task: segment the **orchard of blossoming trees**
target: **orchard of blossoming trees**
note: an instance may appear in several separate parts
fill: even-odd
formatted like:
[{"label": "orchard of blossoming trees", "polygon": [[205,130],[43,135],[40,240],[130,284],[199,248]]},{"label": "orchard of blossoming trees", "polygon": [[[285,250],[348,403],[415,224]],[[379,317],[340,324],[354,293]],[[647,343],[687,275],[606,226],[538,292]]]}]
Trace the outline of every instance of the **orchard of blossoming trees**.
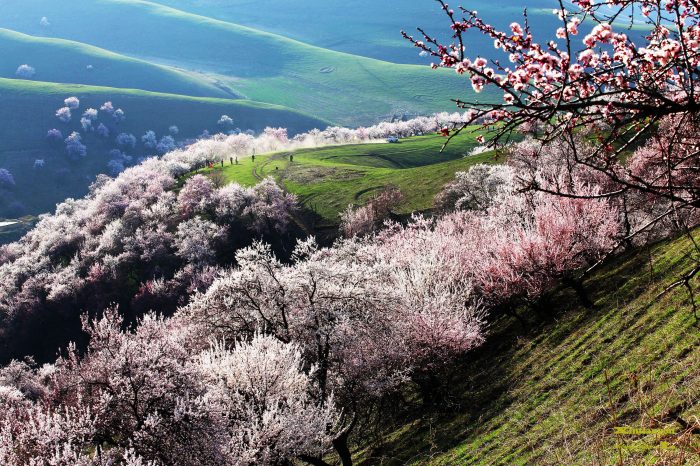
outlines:
[{"label": "orchard of blossoming trees", "polygon": [[97,312],[114,303],[120,304],[121,311],[132,318],[155,306],[159,312],[170,313],[194,291],[210,283],[216,273],[213,265],[225,266],[233,256],[233,251],[270,231],[285,231],[288,212],[296,206],[294,198],[284,193],[269,179],[251,189],[233,185],[218,190],[205,176],[195,176],[186,181],[179,194],[174,191],[176,181],[170,169],[186,170],[187,164],[170,160],[169,162],[151,161],[127,170],[116,179],[98,178],[87,198],[67,201],[58,206],[55,214],[46,216],[19,242],[1,247],[0,272],[3,278],[0,293],[2,324],[0,331],[3,359],[31,354],[45,358],[53,355],[58,347],[75,338],[80,314],[85,311]]},{"label": "orchard of blossoming trees", "polygon": [[[52,357],[60,346],[77,337],[80,313],[86,311],[98,312],[117,302],[122,313],[132,318],[150,309],[168,314],[187,300],[192,291],[208,285],[219,267],[230,264],[235,250],[264,235],[279,247],[288,239],[276,238],[288,225],[288,214],[296,202],[268,180],[249,190],[234,184],[217,189],[211,180],[198,175],[188,179],[176,194],[177,178],[210,162],[280,150],[336,144],[358,143],[385,138],[389,134],[407,135],[435,131],[444,123],[461,121],[462,114],[443,115],[352,130],[334,127],[290,137],[283,129],[268,129],[258,136],[248,134],[218,135],[172,152],[159,159],[150,159],[121,173],[130,158],[118,149],[112,155],[114,180],[98,177],[88,197],[78,200],[69,200],[59,205],[55,214],[44,216],[37,226],[20,242],[0,248],[0,273],[4,278],[0,287],[0,342],[4,359],[31,354],[43,358]],[[86,150],[79,133],[73,131],[65,140],[69,153],[76,157],[83,157]],[[53,130],[47,137],[63,144],[61,131]],[[79,99],[66,99],[66,108],[79,108]],[[129,145],[136,139],[126,134],[122,139]],[[48,336],[41,328],[56,327]],[[106,103],[101,111],[115,113]],[[31,336],[42,334],[41,340]]]},{"label": "orchard of blossoming trees", "polygon": [[[176,193],[175,178],[216,155],[250,150],[240,140],[271,150],[283,144],[310,144],[309,140],[285,141],[280,130],[265,139],[239,135],[215,138],[126,170],[114,180],[100,179],[86,199],[63,203],[20,242],[1,249],[3,343],[17,356],[36,353],[36,347],[22,346],[42,324],[63,322],[61,339],[79,338],[73,326],[84,309],[94,313],[81,321],[90,339],[87,345],[71,345],[55,363],[41,365],[15,360],[0,371],[0,460],[5,464],[248,464],[287,464],[295,459],[321,466],[332,450],[345,465],[353,464],[348,443],[407,387],[415,387],[427,407],[439,401],[456,362],[485,341],[488,322],[503,314],[520,315],[559,282],[569,283],[586,299],[575,273],[605,257],[625,232],[625,224],[645,224],[656,214],[640,194],[630,195],[627,206],[600,194],[609,181],[589,166],[571,169],[573,154],[566,145],[553,146],[529,139],[511,148],[507,166],[479,166],[457,176],[436,201],[444,215],[433,220],[417,217],[406,226],[391,223],[374,235],[377,215],[390,210],[395,191],[386,192],[370,202],[369,215],[346,216],[346,238],[330,248],[319,248],[311,238],[300,242],[290,257],[278,258],[272,247],[256,240],[255,232],[285,230],[294,201],[269,180],[250,190],[232,184],[218,189],[204,175],[189,177]],[[549,193],[563,189],[581,195],[555,196]],[[595,151],[594,145],[579,142],[579,151]],[[232,269],[225,257],[236,254]],[[542,190],[527,190],[535,181]]]},{"label": "orchard of blossoming trees", "polygon": [[[456,365],[489,338],[487,325],[506,314],[527,323],[530,310],[541,312],[548,293],[559,284],[573,288],[584,304],[591,305],[580,275],[619,249],[697,225],[698,182],[696,92],[699,8],[694,1],[610,1],[605,4],[576,0],[572,11],[558,4],[563,26],[545,46],[536,43],[528,26],[514,23],[508,33],[497,31],[467,9],[459,16],[440,1],[451,21],[455,44],[442,45],[427,35],[415,45],[470,78],[476,91],[489,84],[504,90],[504,104],[484,106],[457,101],[470,112],[355,129],[330,128],[289,138],[285,130],[270,128],[257,137],[246,134],[218,135],[128,169],[114,179],[100,178],[85,199],[66,201],[19,242],[0,248],[0,341],[10,361],[0,372],[0,464],[258,465],[353,463],[350,445],[378,420],[388,417],[408,392],[429,408],[440,402]],[[437,131],[449,136],[479,118],[494,127],[493,145],[518,128],[532,136],[508,146],[505,165],[479,165],[457,176],[436,198],[434,218],[416,216],[404,224],[386,221],[400,193],[390,189],[343,215],[343,239],[324,249],[313,238],[299,239],[291,253],[279,236],[290,227],[296,201],[269,179],[250,189],[233,184],[219,188],[205,176],[182,177],[205,162],[269,151],[365,141]],[[513,69],[483,58],[465,59],[464,36],[471,29],[487,34],[509,55]],[[644,48],[611,26],[630,13],[651,24]],[[592,30],[575,51],[575,36],[589,24]],[[51,357],[58,344],[65,348],[56,361]],[[41,364],[19,358],[34,355]]]},{"label": "orchard of blossoming trees", "polygon": [[[2,273],[9,278],[3,291],[6,345],[35,315],[46,319],[101,306],[105,311],[82,323],[91,338],[86,351],[74,345],[56,363],[39,366],[15,361],[1,371],[0,459],[13,465],[44,461],[60,464],[279,464],[296,459],[321,466],[324,455],[333,450],[344,464],[353,464],[348,443],[381,407],[407,387],[416,387],[426,406],[439,401],[455,362],[484,341],[488,320],[534,302],[548,289],[606,255],[621,230],[619,210],[606,199],[553,198],[545,193],[522,192],[516,173],[525,165],[544,185],[558,170],[515,157],[511,166],[477,166],[474,173],[460,174],[442,204],[451,213],[434,220],[417,217],[406,226],[391,223],[379,233],[348,237],[329,248],[319,248],[313,239],[301,240],[290,257],[280,261],[270,246],[258,241],[235,251],[235,268],[222,268],[222,243],[245,245],[232,231],[284,229],[294,203],[269,180],[248,191],[233,184],[217,190],[205,176],[192,176],[175,195],[171,173],[197,161],[177,152],[124,171],[116,180],[104,180],[87,199],[64,204],[19,243],[4,247]],[[161,317],[148,313],[133,322],[138,309],[158,311]],[[124,330],[124,314],[133,324]],[[513,152],[527,152],[531,142]],[[583,173],[573,182],[585,185]],[[119,308],[110,305],[124,295]],[[482,199],[478,204],[461,199]]]}]

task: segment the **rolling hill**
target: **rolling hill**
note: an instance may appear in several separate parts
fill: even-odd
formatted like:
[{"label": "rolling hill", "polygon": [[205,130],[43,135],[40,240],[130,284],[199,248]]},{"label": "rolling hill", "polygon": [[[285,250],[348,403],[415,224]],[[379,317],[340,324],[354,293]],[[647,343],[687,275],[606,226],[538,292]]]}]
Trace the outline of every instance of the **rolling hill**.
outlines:
[{"label": "rolling hill", "polygon": [[[419,56],[416,50],[409,46],[400,34],[400,30],[413,31],[419,26],[439,37],[448,31],[446,18],[436,3],[430,0],[355,0],[350,3],[338,0],[306,0],[302,3],[274,0],[153,0],[157,3],[185,11],[239,24],[274,33],[324,48],[397,63],[416,64],[428,64],[428,59]],[[498,8],[493,8],[494,3],[487,0],[471,0],[462,4],[482,12],[490,23],[505,27],[521,15],[524,7],[528,7],[531,24],[539,30],[554,31],[558,27],[557,20],[551,13],[553,3],[549,0],[500,0],[497,4]],[[472,35],[468,46],[471,55],[493,54],[492,40]]]},{"label": "rolling hill", "polygon": [[[76,0],[69,2],[56,2],[52,0],[4,0],[0,6],[0,26],[30,34],[64,38],[103,48],[121,54],[205,74],[211,79],[219,81],[247,99],[278,104],[302,111],[339,124],[351,125],[366,124],[395,115],[451,110],[455,107],[448,99],[467,93],[464,80],[449,70],[434,71],[425,66],[399,65],[316,47],[280,36],[232,23],[192,14],[150,2],[134,0]],[[50,26],[40,26],[39,20],[43,15],[49,19]],[[494,96],[484,95],[484,100]]]},{"label": "rolling hill", "polygon": [[202,97],[236,98],[235,93],[223,87],[217,87],[216,83],[206,79],[201,75],[194,76],[171,68],[127,57],[99,48],[67,40],[35,37],[5,29],[0,29],[0,78],[16,78],[16,68],[22,64],[30,63],[37,73],[32,79],[45,82],[72,83],[121,88],[126,88]]},{"label": "rolling hill", "polygon": [[[18,214],[30,213],[34,214],[53,210],[55,204],[68,197],[86,195],[88,185],[97,173],[105,173],[109,150],[115,148],[114,137],[117,132],[133,133],[139,138],[148,129],[152,129],[160,136],[167,134],[171,124],[179,127],[178,139],[194,138],[206,129],[217,130],[217,121],[222,114],[229,114],[237,127],[259,131],[268,126],[287,126],[292,134],[327,125],[323,121],[282,107],[241,100],[202,98],[124,89],[36,82],[0,78],[0,142],[0,166],[10,170],[17,182],[12,194],[24,204],[25,209]],[[65,98],[72,95],[79,96],[82,110],[91,107],[98,109],[106,101],[111,101],[126,112],[126,121],[112,127],[112,136],[102,140],[92,133],[84,134],[83,140],[88,149],[86,158],[76,161],[69,161],[62,144],[52,146],[46,139],[46,132],[52,128],[59,128],[64,135],[80,129],[78,110],[70,124],[61,123],[55,116],[56,109],[62,106]],[[33,168],[35,159],[44,159],[45,165],[39,169]],[[0,211],[0,215],[11,216],[8,212]]]}]

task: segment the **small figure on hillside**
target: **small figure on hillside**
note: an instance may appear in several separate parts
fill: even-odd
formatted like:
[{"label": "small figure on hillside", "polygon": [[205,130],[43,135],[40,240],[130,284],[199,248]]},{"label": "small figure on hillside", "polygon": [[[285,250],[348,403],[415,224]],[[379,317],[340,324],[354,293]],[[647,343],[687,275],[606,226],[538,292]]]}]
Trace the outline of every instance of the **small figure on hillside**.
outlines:
[{"label": "small figure on hillside", "polygon": [[255,153],[253,153],[252,158],[252,162],[255,162]]},{"label": "small figure on hillside", "polygon": [[221,166],[223,169],[224,165],[224,162],[222,158],[221,162]]},{"label": "small figure on hillside", "polygon": [[237,166],[239,162],[237,157],[236,156],[235,163]]},{"label": "small figure on hillside", "polygon": [[233,157],[230,157],[230,164],[233,165]]},{"label": "small figure on hillside", "polygon": [[290,158],[289,156],[290,162],[293,162],[294,157],[293,154],[290,154]]},{"label": "small figure on hillside", "polygon": [[280,168],[277,166],[275,166],[275,170],[278,170]]}]

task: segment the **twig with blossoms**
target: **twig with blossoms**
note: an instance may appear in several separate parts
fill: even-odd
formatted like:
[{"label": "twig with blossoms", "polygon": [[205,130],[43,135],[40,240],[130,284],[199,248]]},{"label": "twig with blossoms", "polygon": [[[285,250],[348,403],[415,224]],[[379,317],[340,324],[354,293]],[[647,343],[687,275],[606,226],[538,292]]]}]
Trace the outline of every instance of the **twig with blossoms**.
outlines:
[{"label": "twig with blossoms", "polygon": [[[568,11],[562,0],[554,11],[564,24],[556,33],[556,38],[565,44],[552,40],[543,45],[535,41],[525,13],[523,26],[516,22],[511,23],[509,32],[500,31],[480,18],[477,12],[459,7],[463,17],[458,19],[455,12],[443,0],[437,0],[450,21],[454,42],[445,45],[418,28],[424,40],[417,40],[403,31],[403,36],[416,46],[439,60],[433,67],[447,67],[469,76],[473,89],[478,93],[488,86],[494,86],[503,92],[504,103],[484,103],[455,99],[458,107],[472,111],[470,124],[480,120],[501,125],[491,141],[495,145],[521,126],[532,123],[545,124],[547,137],[553,139],[563,132],[593,124],[605,123],[612,127],[610,133],[613,138],[630,123],[697,109],[695,82],[700,57],[698,51],[700,32],[696,2],[667,2],[663,8],[659,1],[616,0],[597,3],[586,0],[573,1],[576,11]],[[640,48],[624,33],[614,32],[612,25],[628,7],[640,5],[651,28],[646,47]],[[513,68],[502,65],[498,60],[488,61],[483,57],[466,58],[464,34],[473,29],[492,38],[496,48],[508,54]],[[588,18],[597,24],[583,40],[583,49],[577,52],[573,51],[573,38],[579,34],[580,25]],[[674,12],[673,18],[665,18],[664,12]],[[667,26],[670,22],[675,25],[674,34]]]},{"label": "twig with blossoms", "polygon": [[[697,198],[697,188],[679,180],[679,168],[690,169],[696,151],[688,149],[700,108],[697,98],[697,82],[700,64],[700,11],[697,0],[608,0],[604,1],[574,0],[570,9],[560,0],[554,12],[562,22],[555,39],[543,44],[535,40],[525,11],[523,24],[512,22],[508,31],[501,31],[485,22],[476,12],[460,7],[461,17],[442,0],[436,0],[449,19],[453,43],[443,44],[419,28],[424,40],[418,40],[403,31],[404,38],[440,61],[432,67],[446,67],[469,77],[474,91],[478,93],[487,87],[494,87],[503,93],[503,103],[487,103],[459,98],[453,99],[457,106],[468,111],[468,118],[464,124],[442,129],[449,140],[477,121],[486,129],[493,128],[489,144],[495,146],[508,141],[514,131],[534,128],[537,137],[545,142],[562,141],[570,145],[576,162],[600,173],[616,186],[606,194],[612,196],[623,190],[639,190],[663,197],[672,202],[688,203],[690,192],[693,203]],[[659,185],[660,173],[647,174],[632,170],[623,163],[625,155],[643,143],[667,118],[673,118],[672,135],[664,140],[675,148],[680,146],[683,156],[672,161],[658,151],[657,157],[666,161],[665,184]],[[465,35],[472,29],[493,39],[495,48],[507,54],[512,66],[481,57],[467,58]],[[636,42],[623,32],[617,32],[613,29],[629,11],[631,28],[637,11],[641,12],[650,33]],[[574,135],[580,131],[593,132],[599,143],[595,151],[583,155],[577,150]],[[589,34],[582,38],[580,50],[576,50],[575,40],[583,24],[594,24]]]}]

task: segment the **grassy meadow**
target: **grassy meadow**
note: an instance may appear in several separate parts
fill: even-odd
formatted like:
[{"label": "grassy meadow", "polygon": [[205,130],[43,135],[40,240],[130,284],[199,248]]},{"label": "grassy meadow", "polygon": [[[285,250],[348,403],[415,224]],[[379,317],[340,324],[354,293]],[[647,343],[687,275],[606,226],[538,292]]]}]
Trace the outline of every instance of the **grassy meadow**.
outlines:
[{"label": "grassy meadow", "polygon": [[455,172],[465,170],[475,163],[492,163],[497,161],[493,152],[476,155],[468,155],[478,146],[474,134],[466,132],[453,140],[441,154],[441,149],[445,139],[437,134],[403,139],[398,143],[379,143],[328,147],[258,155],[254,161],[250,158],[240,159],[238,166],[227,161],[223,168],[206,169],[201,172],[221,171],[227,181],[251,186],[266,176],[272,176],[290,192],[296,194],[303,206],[317,214],[319,225],[333,226],[339,224],[339,214],[350,204],[360,205],[383,189],[391,186],[399,188],[406,198],[395,213],[403,214],[431,209],[434,195],[446,184],[453,179]]},{"label": "grassy meadow", "polygon": [[[70,2],[56,2],[52,0],[4,0],[0,6],[0,26],[37,36],[67,39],[103,48],[122,55],[188,70],[192,73],[204,75],[203,80],[216,82],[220,86],[248,99],[282,105],[343,125],[369,124],[396,115],[423,113],[455,109],[449,99],[471,93],[463,78],[448,70],[431,70],[427,66],[401,65],[330,50],[310,45],[278,35],[228,22],[188,13],[151,2],[132,0],[74,0]],[[42,28],[37,20],[43,16],[49,17],[50,25]],[[75,82],[85,74],[83,69],[76,69],[76,78],[68,82]],[[40,72],[43,63],[28,63]],[[494,98],[485,92],[483,99]],[[80,18],[80,25],[75,24],[76,18]]]}]

